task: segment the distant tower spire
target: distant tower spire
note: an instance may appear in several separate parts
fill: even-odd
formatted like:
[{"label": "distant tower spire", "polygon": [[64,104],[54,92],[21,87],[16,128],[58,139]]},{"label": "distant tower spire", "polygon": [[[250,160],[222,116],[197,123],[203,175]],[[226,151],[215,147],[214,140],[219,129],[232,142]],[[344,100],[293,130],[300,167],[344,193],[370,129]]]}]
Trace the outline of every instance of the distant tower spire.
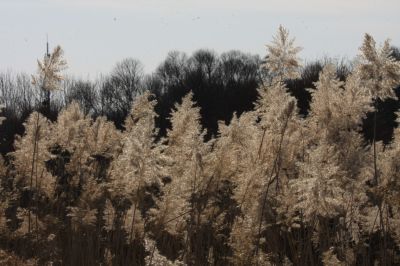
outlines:
[{"label": "distant tower spire", "polygon": [[[42,87],[43,93],[44,93],[42,103],[42,113],[47,116],[49,116],[51,112],[50,105],[50,90],[47,89],[47,79],[46,74],[45,76]],[[50,59],[49,46],[48,38],[48,34],[46,34],[46,48],[45,61]],[[47,62],[44,63],[47,64]]]},{"label": "distant tower spire", "polygon": [[50,57],[49,49],[48,34],[46,34],[46,56],[49,57]]}]

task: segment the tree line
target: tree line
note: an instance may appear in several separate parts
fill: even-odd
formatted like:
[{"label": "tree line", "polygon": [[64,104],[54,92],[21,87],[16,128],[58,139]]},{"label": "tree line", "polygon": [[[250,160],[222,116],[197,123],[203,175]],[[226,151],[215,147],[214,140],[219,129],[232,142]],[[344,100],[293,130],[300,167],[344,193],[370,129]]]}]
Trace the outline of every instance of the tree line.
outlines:
[{"label": "tree line", "polygon": [[[127,58],[116,64],[110,73],[93,80],[78,79],[73,77],[65,77],[59,88],[51,94],[49,109],[43,110],[42,90],[32,84],[32,77],[25,73],[17,73],[10,71],[0,73],[0,102],[3,106],[2,115],[7,118],[0,127],[0,131],[2,138],[0,142],[0,153],[4,155],[13,150],[13,141],[16,134],[20,135],[24,133],[23,123],[34,110],[40,110],[44,116],[54,121],[61,110],[69,104],[75,101],[79,103],[84,113],[94,117],[104,116],[114,122],[117,128],[122,129],[124,120],[129,112],[133,100],[147,90],[154,94],[157,100],[155,108],[157,114],[156,125],[160,129],[159,136],[164,136],[170,125],[168,118],[175,102],[179,102],[183,96],[192,90],[194,99],[201,108],[201,123],[208,131],[208,137],[217,134],[217,124],[220,119],[227,123],[231,120],[233,113],[239,115],[254,108],[253,104],[257,97],[257,89],[268,74],[268,69],[262,66],[266,58],[235,50],[219,54],[211,50],[202,49],[195,52],[190,56],[182,52],[174,51],[170,52],[153,73],[145,75],[142,63],[138,60],[131,58]],[[301,69],[301,74],[299,78],[286,80],[288,90],[297,100],[297,104],[302,115],[307,116],[311,95],[308,89],[313,88],[324,65],[328,63],[334,63],[339,78],[344,81],[352,69],[352,62],[344,60],[339,61],[333,59],[326,58],[306,63]],[[377,134],[377,139],[389,142],[392,136],[393,129],[396,124],[394,113],[400,106],[398,101],[390,99],[377,102],[380,130]],[[370,114],[363,125],[363,131],[367,139],[372,139],[372,119]],[[398,48],[392,46],[392,56],[400,61],[400,53]],[[400,93],[397,87],[396,92]]]}]

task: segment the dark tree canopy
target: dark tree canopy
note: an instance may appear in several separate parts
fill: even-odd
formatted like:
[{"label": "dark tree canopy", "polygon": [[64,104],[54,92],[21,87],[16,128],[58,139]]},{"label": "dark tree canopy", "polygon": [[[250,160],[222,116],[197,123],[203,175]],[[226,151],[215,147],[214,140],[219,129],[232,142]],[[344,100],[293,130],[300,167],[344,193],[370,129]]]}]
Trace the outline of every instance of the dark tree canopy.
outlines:
[{"label": "dark tree canopy", "polygon": [[[234,50],[219,54],[209,49],[199,49],[189,56],[183,52],[171,51],[152,74],[145,74],[141,62],[132,58],[127,58],[117,63],[109,74],[94,81],[78,79],[69,76],[62,82],[60,90],[54,91],[51,96],[50,112],[46,116],[54,120],[62,108],[74,101],[80,104],[85,114],[95,117],[100,116],[105,116],[119,128],[123,128],[123,123],[133,100],[146,89],[155,95],[157,102],[155,109],[158,115],[156,122],[160,136],[166,135],[166,129],[170,127],[169,116],[176,102],[180,102],[181,98],[189,92],[193,91],[193,99],[201,109],[202,125],[207,129],[208,137],[218,134],[218,121],[229,123],[234,112],[239,115],[254,108],[253,104],[258,97],[257,88],[263,85],[263,80],[268,79],[268,69],[263,68],[263,61],[260,56]],[[2,113],[7,118],[0,127],[3,138],[0,144],[0,152],[4,154],[12,150],[14,135],[24,133],[22,124],[32,111],[40,109],[38,102],[40,98],[40,91],[31,84],[30,75],[8,72],[0,74],[0,101],[5,107]],[[318,80],[319,74],[325,64],[333,62],[336,66],[338,78],[344,81],[352,70],[351,62],[344,60],[339,61],[325,58],[307,63],[302,67],[300,79],[285,80],[290,93],[295,96],[301,115],[307,116],[311,99],[309,90],[315,87],[314,83]],[[393,128],[396,124],[395,112],[399,109],[399,101],[395,100],[377,101],[379,129],[377,140],[391,141]],[[367,140],[372,140],[372,118],[369,114],[363,125],[363,132]],[[398,47],[392,47],[392,57],[400,61],[400,53]],[[400,94],[400,88],[396,88],[396,94]]]}]

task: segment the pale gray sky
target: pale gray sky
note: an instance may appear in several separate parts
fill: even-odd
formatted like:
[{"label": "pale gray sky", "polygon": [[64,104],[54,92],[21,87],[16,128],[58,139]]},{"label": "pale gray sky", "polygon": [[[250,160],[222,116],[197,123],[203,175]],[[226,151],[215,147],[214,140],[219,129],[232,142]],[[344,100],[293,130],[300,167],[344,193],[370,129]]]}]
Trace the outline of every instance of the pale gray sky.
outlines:
[{"label": "pale gray sky", "polygon": [[190,53],[200,48],[209,48],[221,53],[233,49],[264,55],[266,43],[270,42],[280,24],[289,29],[292,36],[296,37],[296,43],[304,48],[301,55],[304,60],[311,60],[325,56],[351,58],[357,54],[364,33],[369,32],[380,44],[387,38],[391,39],[393,45],[400,46],[400,0],[212,0],[0,0],[0,71],[11,69],[16,72],[22,71],[30,73],[36,72],[36,59],[43,57],[47,32],[51,46],[59,44],[63,47],[69,66],[68,73],[80,76],[94,78],[97,74],[109,72],[118,60],[128,57],[138,58],[145,66],[146,72],[152,72],[172,49]]}]

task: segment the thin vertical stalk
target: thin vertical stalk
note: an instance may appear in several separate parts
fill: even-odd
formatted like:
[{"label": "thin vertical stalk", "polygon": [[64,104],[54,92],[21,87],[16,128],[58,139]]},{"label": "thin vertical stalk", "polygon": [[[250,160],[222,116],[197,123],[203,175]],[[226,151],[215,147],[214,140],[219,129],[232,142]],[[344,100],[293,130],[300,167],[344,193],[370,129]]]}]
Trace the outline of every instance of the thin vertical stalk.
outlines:
[{"label": "thin vertical stalk", "polygon": [[373,152],[374,170],[374,183],[377,187],[378,183],[378,178],[377,165],[377,161],[376,144],[376,124],[377,116],[377,112],[375,109],[374,113],[373,126]]},{"label": "thin vertical stalk", "polygon": [[[38,144],[39,132],[39,113],[36,113],[36,121],[34,139],[34,147],[32,157],[31,169],[30,178],[30,189],[29,193],[33,192],[32,191],[33,182],[33,178],[35,167],[35,157],[37,157]],[[29,205],[28,207],[28,232],[30,235],[31,227],[31,210]]]},{"label": "thin vertical stalk", "polygon": [[[386,265],[386,236],[385,227],[383,219],[382,207],[383,201],[382,199],[379,199],[379,202],[377,202],[380,221],[381,236],[383,239],[383,243],[380,243],[381,255],[381,261],[382,265]],[[376,140],[376,129],[377,117],[376,102],[375,104],[374,116],[373,123],[373,150],[374,172],[374,184],[377,188],[379,180],[378,177],[377,161]]]},{"label": "thin vertical stalk", "polygon": [[[265,191],[262,203],[262,206],[260,219],[258,227],[258,233],[257,237],[255,253],[254,255],[256,256],[258,255],[260,242],[261,234],[262,220],[264,215],[269,188],[272,183],[275,179],[276,179],[278,183],[279,176],[279,172],[281,155],[282,147],[284,136],[286,131],[290,116],[290,113],[286,118],[284,125],[281,132],[280,139],[277,152],[276,157],[274,161],[273,170],[272,168],[271,173],[267,183],[266,191]],[[275,170],[276,174],[274,178],[273,177]],[[257,266],[258,264],[258,259],[257,261]]]}]

